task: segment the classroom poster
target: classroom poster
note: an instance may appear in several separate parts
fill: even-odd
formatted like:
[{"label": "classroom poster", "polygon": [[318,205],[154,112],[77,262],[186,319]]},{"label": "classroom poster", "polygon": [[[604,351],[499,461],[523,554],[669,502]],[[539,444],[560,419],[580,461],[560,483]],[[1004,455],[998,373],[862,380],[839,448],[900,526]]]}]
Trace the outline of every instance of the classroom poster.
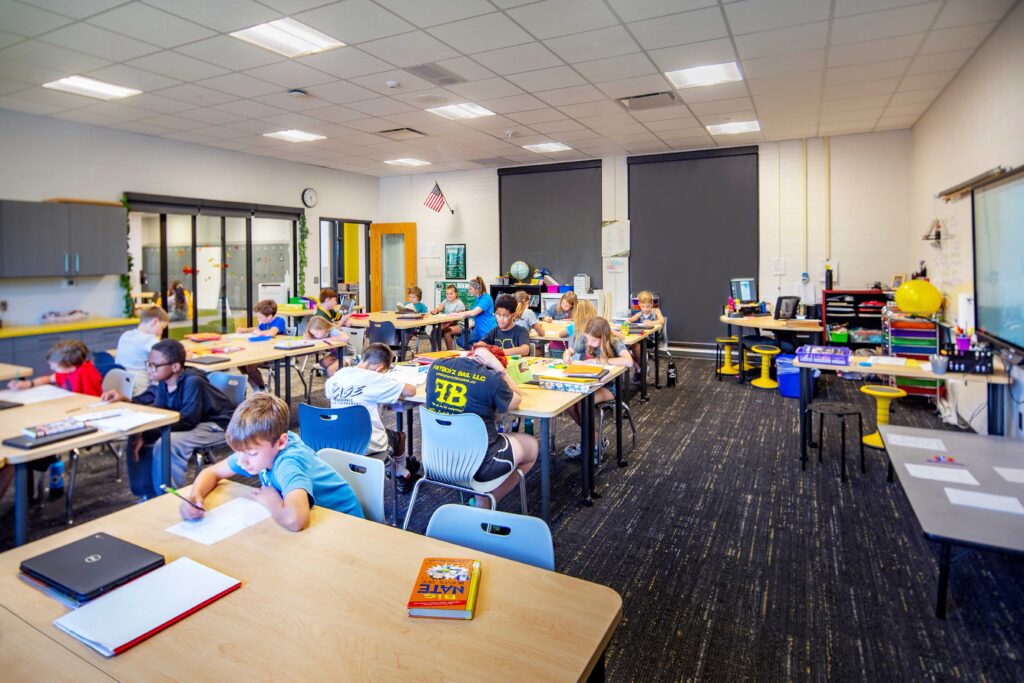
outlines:
[{"label": "classroom poster", "polygon": [[466,273],[466,244],[445,244],[445,279],[450,280],[465,280],[467,276]]}]

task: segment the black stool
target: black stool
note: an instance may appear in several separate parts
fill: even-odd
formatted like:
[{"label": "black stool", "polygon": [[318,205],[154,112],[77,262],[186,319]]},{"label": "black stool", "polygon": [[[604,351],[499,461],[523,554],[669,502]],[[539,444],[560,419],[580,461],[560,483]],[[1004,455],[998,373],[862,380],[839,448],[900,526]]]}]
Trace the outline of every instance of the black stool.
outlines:
[{"label": "black stool", "polygon": [[809,445],[813,447],[813,414],[818,413],[818,459],[821,463],[824,446],[824,419],[826,415],[839,417],[841,426],[841,481],[846,481],[846,418],[857,416],[858,442],[860,446],[860,461],[862,474],[866,472],[866,467],[863,443],[863,437],[862,416],[859,410],[851,405],[831,402],[813,402],[805,409],[810,413],[808,435]]}]

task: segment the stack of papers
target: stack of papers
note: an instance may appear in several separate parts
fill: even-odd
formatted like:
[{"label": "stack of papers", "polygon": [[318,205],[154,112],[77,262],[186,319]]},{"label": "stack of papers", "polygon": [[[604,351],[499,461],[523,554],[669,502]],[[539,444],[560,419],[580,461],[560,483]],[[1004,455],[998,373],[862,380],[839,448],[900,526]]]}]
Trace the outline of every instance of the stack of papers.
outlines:
[{"label": "stack of papers", "polygon": [[128,409],[115,409],[113,410],[90,413],[77,416],[79,420],[106,432],[126,432],[148,423],[161,419],[161,415],[147,412]]},{"label": "stack of papers", "polygon": [[395,365],[388,371],[387,376],[399,382],[415,386],[419,386],[426,383],[429,366],[421,366]]},{"label": "stack of papers", "polygon": [[6,390],[0,391],[0,400],[18,403],[25,405],[66,398],[74,394],[52,385],[43,385],[36,387],[18,391]]}]

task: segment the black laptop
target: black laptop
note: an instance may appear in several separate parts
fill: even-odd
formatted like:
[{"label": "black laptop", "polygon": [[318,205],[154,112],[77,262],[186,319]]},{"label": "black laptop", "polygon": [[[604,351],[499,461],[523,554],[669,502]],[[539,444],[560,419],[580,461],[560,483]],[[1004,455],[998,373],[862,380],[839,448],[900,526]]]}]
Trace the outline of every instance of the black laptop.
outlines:
[{"label": "black laptop", "polygon": [[28,559],[21,563],[20,568],[23,573],[79,601],[90,600],[164,564],[166,559],[161,555],[104,533],[97,533],[56,549]]},{"label": "black laptop", "polygon": [[229,362],[230,360],[229,356],[219,355],[202,355],[188,360],[189,363],[204,365],[214,365]]}]

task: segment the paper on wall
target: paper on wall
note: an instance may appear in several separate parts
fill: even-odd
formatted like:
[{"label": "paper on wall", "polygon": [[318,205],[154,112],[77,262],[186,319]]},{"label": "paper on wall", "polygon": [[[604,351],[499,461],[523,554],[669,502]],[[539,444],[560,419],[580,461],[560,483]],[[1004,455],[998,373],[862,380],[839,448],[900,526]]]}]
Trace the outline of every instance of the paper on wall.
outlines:
[{"label": "paper on wall", "polygon": [[904,463],[907,470],[913,477],[924,479],[977,486],[979,483],[971,473],[967,470],[948,465],[938,466],[923,465]]},{"label": "paper on wall", "polygon": [[889,445],[944,452],[948,451],[941,439],[898,434],[887,434],[884,441]]},{"label": "paper on wall", "polygon": [[945,492],[949,500],[952,504],[1020,515],[1024,515],[1024,508],[1017,497],[989,494],[946,487]]},{"label": "paper on wall", "polygon": [[628,256],[630,252],[630,224],[628,220],[612,220],[602,222],[602,257]]}]

